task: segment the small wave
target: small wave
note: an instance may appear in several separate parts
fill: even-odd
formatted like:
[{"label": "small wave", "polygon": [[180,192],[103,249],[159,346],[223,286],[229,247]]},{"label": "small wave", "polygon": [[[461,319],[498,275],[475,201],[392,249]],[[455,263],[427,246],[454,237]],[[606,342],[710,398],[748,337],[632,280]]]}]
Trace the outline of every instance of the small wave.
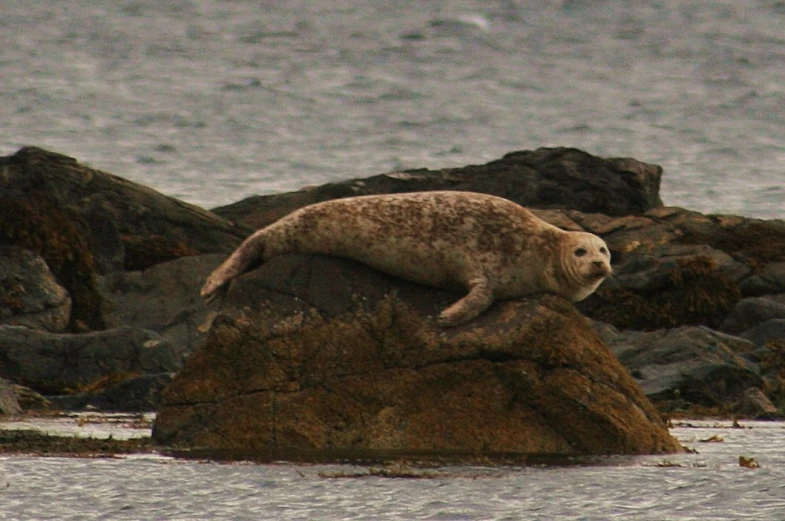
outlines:
[{"label": "small wave", "polygon": [[464,14],[454,17],[440,18],[434,19],[429,22],[429,26],[440,29],[458,31],[464,30],[467,28],[472,28],[479,29],[483,31],[489,31],[491,28],[491,23],[487,18],[479,14]]}]

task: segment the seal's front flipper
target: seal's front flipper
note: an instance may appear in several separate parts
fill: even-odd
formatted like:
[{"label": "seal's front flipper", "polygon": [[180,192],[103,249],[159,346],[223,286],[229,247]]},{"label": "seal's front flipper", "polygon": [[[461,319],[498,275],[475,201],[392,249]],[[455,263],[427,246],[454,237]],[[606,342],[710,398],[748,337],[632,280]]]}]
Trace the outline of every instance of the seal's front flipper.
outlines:
[{"label": "seal's front flipper", "polygon": [[494,300],[493,295],[488,286],[488,280],[485,277],[469,280],[469,291],[467,295],[453,304],[442,312],[439,317],[438,322],[442,327],[454,327],[469,321],[475,318],[490,307]]}]

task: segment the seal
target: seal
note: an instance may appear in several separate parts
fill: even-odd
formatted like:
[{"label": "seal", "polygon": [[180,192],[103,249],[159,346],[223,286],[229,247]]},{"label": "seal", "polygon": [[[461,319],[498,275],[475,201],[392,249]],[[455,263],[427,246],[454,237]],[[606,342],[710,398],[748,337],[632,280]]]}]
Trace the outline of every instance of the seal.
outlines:
[{"label": "seal", "polygon": [[506,199],[485,194],[453,191],[430,191],[396,194],[360,196],[328,201],[303,207],[251,235],[208,277],[201,291],[201,296],[211,301],[223,286],[253,266],[277,256],[296,253],[323,254],[355,260],[392,275],[424,285],[467,292],[465,296],[440,313],[439,323],[446,328],[469,322],[488,308],[495,300],[515,298],[538,292],[552,292],[575,303],[587,297],[612,273],[609,250],[602,239],[590,233],[565,231],[543,221],[526,209]]}]

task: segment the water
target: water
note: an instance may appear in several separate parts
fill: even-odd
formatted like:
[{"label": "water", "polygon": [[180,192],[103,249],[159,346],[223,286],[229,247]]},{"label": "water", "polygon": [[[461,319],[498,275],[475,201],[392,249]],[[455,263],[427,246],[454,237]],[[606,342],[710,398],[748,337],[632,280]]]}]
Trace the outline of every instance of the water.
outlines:
[{"label": "water", "polygon": [[48,147],[207,208],[230,203],[252,194],[278,192],[320,183],[414,167],[438,168],[486,162],[513,150],[562,145],[579,147],[597,155],[633,157],[665,166],[664,202],[701,211],[784,218],[785,125],[785,3],[773,0],[730,1],[534,0],[369,1],[343,0],[269,2],[258,0],[173,0],[168,2],[80,0],[5,0],[0,7],[0,66],[2,85],[0,153],[9,154],[25,143]]},{"label": "water", "polygon": [[[785,177],[785,3],[777,1],[667,0],[350,1],[174,0],[164,2],[80,0],[4,0],[0,6],[0,154],[10,154],[24,144],[46,147],[196,204],[212,208],[249,196],[407,168],[440,168],[488,162],[510,151],[545,146],[575,146],[599,155],[632,157],[664,166],[663,201],[701,211],[784,219]],[[782,424],[756,424],[752,430],[719,429],[724,443],[685,442],[698,448],[701,454],[612,460],[602,466],[508,469],[447,469],[452,475],[423,480],[323,478],[319,473],[341,471],[335,468],[214,464],[178,461],[152,456],[94,460],[1,456],[0,519],[555,519],[595,520],[785,519],[785,432]],[[708,437],[717,429],[675,429],[678,437]],[[762,468],[754,470],[738,467],[738,455],[756,456]]]},{"label": "water", "polygon": [[[0,519],[17,520],[245,520],[379,520],[383,519],[476,520],[565,520],[602,521],[628,519],[637,521],[688,520],[775,520],[785,518],[785,423],[742,422],[744,429],[731,428],[728,423],[691,422],[698,427],[677,426],[672,431],[684,445],[697,449],[699,454],[608,458],[587,466],[510,468],[452,467],[420,470],[426,479],[400,479],[368,476],[348,478],[342,476],[370,472],[367,468],[336,466],[229,464],[186,461],[151,455],[109,459],[36,458],[21,456],[0,457],[0,503]],[[756,469],[739,467],[738,456],[753,457],[761,467]],[[722,442],[701,442],[717,435]]]}]

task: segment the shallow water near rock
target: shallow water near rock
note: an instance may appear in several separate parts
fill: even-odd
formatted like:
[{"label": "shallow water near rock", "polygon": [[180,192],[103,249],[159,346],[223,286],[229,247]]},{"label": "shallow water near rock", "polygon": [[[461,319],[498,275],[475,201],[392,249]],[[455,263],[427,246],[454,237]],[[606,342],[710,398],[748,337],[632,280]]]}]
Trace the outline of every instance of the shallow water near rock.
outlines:
[{"label": "shallow water near rock", "polygon": [[[27,520],[125,519],[282,520],[424,519],[441,520],[597,520],[625,519],[646,520],[700,520],[777,519],[785,509],[785,455],[780,448],[785,444],[785,422],[743,422],[735,429],[730,422],[678,421],[671,431],[683,444],[699,453],[660,456],[599,458],[588,464],[570,466],[488,467],[436,467],[381,470],[375,468],[339,465],[220,463],[177,459],[151,454],[99,459],[45,458],[13,455],[0,457],[0,519]],[[751,459],[759,468],[740,467],[739,456]]]}]

